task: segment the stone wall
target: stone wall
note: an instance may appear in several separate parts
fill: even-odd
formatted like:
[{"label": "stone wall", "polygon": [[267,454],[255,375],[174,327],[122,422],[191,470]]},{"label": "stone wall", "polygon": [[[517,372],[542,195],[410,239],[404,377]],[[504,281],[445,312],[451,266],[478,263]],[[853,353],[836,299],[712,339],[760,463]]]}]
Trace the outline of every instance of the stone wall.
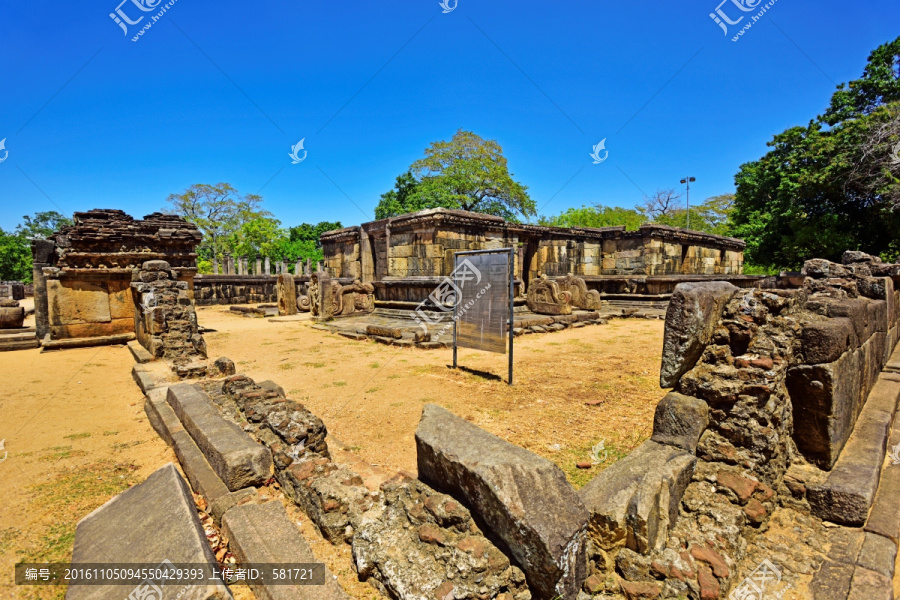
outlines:
[{"label": "stone wall", "polygon": [[[900,267],[860,253],[847,252],[841,265],[822,260],[808,260],[800,277],[766,279],[759,289],[742,290],[723,282],[684,284],[676,288],[668,310],[660,386],[673,389],[656,407],[652,439],[607,469],[579,492],[591,515],[588,531],[592,542],[591,574],[584,586],[588,592],[622,593],[628,597],[725,598],[730,590],[748,588],[737,573],[752,573],[762,558],[779,562],[778,578],[818,590],[798,597],[845,600],[858,571],[868,582],[871,598],[890,589],[890,574],[872,572],[874,562],[845,541],[864,537],[857,529],[839,528],[828,534],[818,518],[856,527],[867,525],[867,513],[875,500],[889,432],[900,394],[895,376],[882,374],[900,337],[900,294],[893,289],[900,280]],[[770,547],[783,548],[763,535],[777,514],[778,525],[804,532],[772,560]],[[895,554],[900,524],[895,518],[890,526],[872,523],[873,541]],[[833,579],[837,571],[849,573],[844,584]]]},{"label": "stone wall", "polygon": [[[278,276],[234,275],[198,275],[193,278],[194,299],[197,306],[249,304],[273,304],[277,302],[277,293],[276,288]],[[295,278],[298,296],[306,294],[310,278],[306,274]]]},{"label": "stone wall", "polygon": [[0,298],[8,298],[14,300],[22,300],[28,295],[26,289],[27,286],[21,282],[0,282]]},{"label": "stone wall", "polygon": [[138,221],[119,210],[97,210],[74,213],[74,224],[63,228],[48,239],[33,242],[36,324],[39,337],[54,340],[77,338],[94,338],[134,334],[134,303],[130,286],[133,274],[145,261],[166,260],[179,280],[187,282],[189,291],[196,271],[196,248],[202,237],[195,226],[176,216],[154,213]]},{"label": "stone wall", "polygon": [[626,231],[624,227],[594,228],[560,228],[510,223],[498,217],[456,210],[432,209],[326,233],[322,237],[325,269],[333,276],[356,278],[373,283],[448,276],[454,268],[454,252],[512,247],[518,250],[515,261],[515,274],[525,287],[541,274],[560,278],[569,274],[591,277],[610,276],[667,276],[712,275],[741,276],[745,243],[740,240],[658,225],[645,225],[636,231]]}]

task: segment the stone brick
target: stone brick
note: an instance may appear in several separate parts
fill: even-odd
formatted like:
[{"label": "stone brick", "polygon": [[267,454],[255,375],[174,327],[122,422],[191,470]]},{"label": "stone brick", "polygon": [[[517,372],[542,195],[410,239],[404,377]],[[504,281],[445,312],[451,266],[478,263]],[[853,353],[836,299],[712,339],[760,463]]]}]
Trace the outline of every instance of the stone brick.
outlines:
[{"label": "stone brick", "polygon": [[671,391],[658,404],[655,410],[652,441],[680,448],[695,454],[699,438],[708,426],[708,406],[705,401]]},{"label": "stone brick", "polygon": [[676,286],[667,310],[663,352],[663,360],[660,373],[660,386],[664,388],[673,387],[684,373],[693,368],[706,346],[711,341],[714,330],[727,302],[738,288],[726,282],[706,282],[702,283],[683,283]]}]

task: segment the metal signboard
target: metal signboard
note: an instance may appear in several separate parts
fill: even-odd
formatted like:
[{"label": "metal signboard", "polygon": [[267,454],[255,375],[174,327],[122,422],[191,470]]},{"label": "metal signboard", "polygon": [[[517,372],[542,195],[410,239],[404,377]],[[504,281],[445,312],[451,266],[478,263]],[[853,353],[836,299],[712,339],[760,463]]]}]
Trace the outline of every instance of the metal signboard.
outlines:
[{"label": "metal signboard", "polygon": [[513,310],[513,249],[499,249],[455,253],[455,268],[452,279],[456,287],[454,353],[454,367],[456,363],[456,347],[463,347],[498,353],[510,353],[510,384],[512,380],[512,338],[510,334]]}]

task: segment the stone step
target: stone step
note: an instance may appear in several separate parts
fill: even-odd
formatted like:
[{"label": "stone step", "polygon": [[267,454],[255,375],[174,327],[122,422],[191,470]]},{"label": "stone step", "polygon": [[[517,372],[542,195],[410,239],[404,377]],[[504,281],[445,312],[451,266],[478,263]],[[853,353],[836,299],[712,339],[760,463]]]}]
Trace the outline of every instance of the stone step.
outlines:
[{"label": "stone step", "polygon": [[153,373],[151,372],[145,367],[141,365],[135,365],[132,370],[132,376],[135,381],[143,393],[146,394],[157,386],[157,380]]},{"label": "stone step", "polygon": [[[123,565],[130,563],[160,565],[166,561],[179,565],[207,565],[211,573],[217,567],[199,519],[189,488],[173,464],[169,463],[152,474],[143,483],[133,486],[83,518],[76,527],[72,563]],[[190,586],[190,593],[185,596],[182,585],[159,585],[160,594],[156,600],[173,600],[186,597],[196,600],[229,600],[233,597],[223,583],[212,580]],[[129,597],[136,588],[132,585],[68,585],[66,600],[121,600]]]},{"label": "stone step", "polygon": [[126,333],[120,334],[87,338],[72,338],[56,340],[45,340],[42,346],[42,350],[50,350],[98,346],[107,345],[123,344],[136,339],[135,333]]},{"label": "stone step", "polygon": [[[223,533],[229,541],[229,547],[241,565],[268,564],[310,564],[319,562],[298,529],[290,520],[280,500],[263,504],[237,506],[228,510],[222,520]],[[325,570],[325,583],[321,585],[274,585],[263,583],[253,583],[250,587],[260,600],[349,600],[349,596],[342,590],[326,567],[322,565]]]},{"label": "stone step", "polygon": [[26,350],[40,347],[39,341],[34,337],[27,339],[7,341],[4,337],[0,337],[0,352],[7,351]]},{"label": "stone step", "polygon": [[141,345],[136,339],[127,343],[128,348],[137,363],[142,364],[153,361],[153,357],[148,350]]},{"label": "stone step", "polygon": [[214,470],[232,492],[249,486],[260,485],[271,477],[273,470],[272,454],[266,447],[257,443],[236,424],[223,418],[209,396],[197,386],[190,384],[179,384],[168,387],[167,401]]},{"label": "stone step", "polygon": [[897,501],[900,496],[900,419],[895,415],[888,443],[890,453],[883,465],[878,489],[864,529],[869,532],[879,534],[891,540],[896,546],[900,541],[900,510],[898,510]]},{"label": "stone step", "polygon": [[231,493],[212,468],[194,441],[184,429],[176,414],[166,400],[167,388],[157,388],[150,391],[145,399],[145,411],[153,427],[164,441],[172,447],[193,490],[204,497],[208,505],[208,511],[218,524],[225,511],[244,499],[255,495],[255,488],[250,487]]},{"label": "stone step", "polygon": [[[891,373],[882,373],[873,387],[857,420],[853,431],[834,466],[823,484],[808,488],[808,499],[813,513],[823,519],[850,526],[861,526],[866,522],[869,511],[873,504],[878,487],[887,447],[889,435],[900,396],[900,378]],[[899,347],[891,360],[895,360],[900,352]]]}]

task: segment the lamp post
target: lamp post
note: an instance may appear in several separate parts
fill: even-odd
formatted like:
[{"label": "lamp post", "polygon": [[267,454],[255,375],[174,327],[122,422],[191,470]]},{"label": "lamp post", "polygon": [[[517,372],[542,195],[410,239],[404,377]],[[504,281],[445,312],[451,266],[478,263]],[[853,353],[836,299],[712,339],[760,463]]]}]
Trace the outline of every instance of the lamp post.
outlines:
[{"label": "lamp post", "polygon": [[687,185],[687,229],[690,229],[690,206],[689,197],[690,187],[690,183],[696,181],[696,177],[687,177],[679,182]]}]

